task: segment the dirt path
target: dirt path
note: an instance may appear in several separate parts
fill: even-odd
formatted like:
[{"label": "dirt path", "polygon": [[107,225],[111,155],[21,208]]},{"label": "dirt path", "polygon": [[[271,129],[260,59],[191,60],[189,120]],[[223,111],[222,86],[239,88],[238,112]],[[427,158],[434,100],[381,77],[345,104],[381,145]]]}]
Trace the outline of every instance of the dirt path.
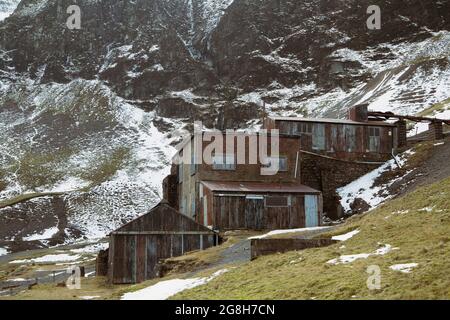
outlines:
[{"label": "dirt path", "polygon": [[[215,267],[223,266],[234,263],[241,263],[245,262],[250,261],[251,255],[251,240],[248,238],[251,236],[246,236],[233,245],[226,249],[221,252],[221,259],[212,266]],[[272,236],[269,238],[284,238],[288,237],[302,239],[309,239],[330,231],[332,227],[319,230],[306,230],[293,233],[288,233]]]},{"label": "dirt path", "polygon": [[431,184],[446,178],[450,176],[450,137],[447,137],[444,141],[436,142],[431,152],[431,154],[426,160],[421,167],[415,169],[412,173],[401,179],[398,183],[402,185],[398,194],[397,197],[402,196],[422,186]]}]

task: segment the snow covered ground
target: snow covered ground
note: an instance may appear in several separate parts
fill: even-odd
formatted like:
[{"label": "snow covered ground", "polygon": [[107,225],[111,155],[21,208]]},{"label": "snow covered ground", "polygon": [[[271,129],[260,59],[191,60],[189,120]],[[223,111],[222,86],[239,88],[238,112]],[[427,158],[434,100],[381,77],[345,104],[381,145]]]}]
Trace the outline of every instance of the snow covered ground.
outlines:
[{"label": "snow covered ground", "polygon": [[214,273],[209,277],[201,278],[179,279],[175,279],[158,282],[158,283],[154,285],[138,291],[127,293],[122,296],[122,300],[165,300],[174,295],[185,290],[200,286],[205,284],[217,277],[227,272],[229,269],[223,269]]},{"label": "snow covered ground", "polygon": [[334,236],[333,235],[332,240],[341,241],[346,241],[354,236],[360,232],[360,230],[354,230],[352,231],[342,235]]},{"label": "snow covered ground", "polygon": [[[440,119],[450,119],[450,102],[445,105],[443,109],[435,111],[430,115],[427,115],[428,117]],[[429,123],[427,122],[418,122],[420,123],[416,123],[412,129],[408,131],[408,137],[410,137],[423,132],[428,131]]]},{"label": "snow covered ground", "polygon": [[[118,97],[104,84],[99,81],[75,80],[68,84],[53,84],[35,85],[30,79],[22,79],[24,87],[19,91],[13,82],[1,81],[0,92],[0,104],[5,99],[19,99],[22,108],[0,112],[0,123],[3,129],[0,133],[0,140],[8,142],[7,152],[0,152],[0,165],[7,170],[2,179],[6,183],[6,187],[0,191],[0,200],[10,199],[24,193],[43,192],[66,192],[65,198],[68,224],[80,230],[90,239],[99,239],[129,220],[146,213],[162,198],[162,181],[170,170],[170,161],[176,149],[170,144],[178,138],[177,133],[183,124],[172,119],[162,119],[172,126],[174,131],[169,134],[158,129],[153,122],[156,116],[153,112],[146,112]],[[52,183],[35,185],[31,178],[41,172],[22,172],[32,177],[19,176],[14,168],[25,159],[36,161],[34,157],[47,157],[47,155],[57,154],[41,166],[53,168],[40,180]],[[26,235],[25,241],[48,239],[52,230],[38,230],[34,235]],[[94,177],[102,170],[111,171],[109,175]],[[62,122],[71,124],[62,127]],[[58,153],[63,153],[64,157],[58,157]],[[83,99],[90,99],[88,104]],[[61,120],[52,121],[55,117]],[[23,181],[32,183],[26,185]],[[178,134],[184,133],[181,129]]]},{"label": "snow covered ground", "polygon": [[386,244],[383,246],[371,253],[363,253],[348,255],[341,255],[340,257],[327,261],[328,264],[336,265],[339,264],[347,264],[359,259],[366,259],[371,256],[376,255],[384,255],[390,252],[390,251],[400,249],[398,248],[393,248],[390,244]]},{"label": "snow covered ground", "polygon": [[20,1],[21,0],[0,0],[0,22],[4,20],[12,14],[16,8]]},{"label": "snow covered ground", "polygon": [[[356,180],[344,187],[337,189],[337,192],[341,198],[340,202],[343,208],[347,212],[351,212],[351,205],[355,199],[359,198],[365,201],[371,208],[375,208],[383,202],[395,196],[388,191],[387,188],[400,178],[394,179],[386,183],[375,186],[375,181],[385,172],[399,168],[395,160],[391,159],[381,166]],[[397,157],[400,165],[404,165],[408,157],[414,153],[410,150],[403,153],[400,157]]]},{"label": "snow covered ground", "polygon": [[62,262],[75,261],[77,260],[82,256],[78,255],[60,254],[57,254],[53,255],[47,255],[37,258],[32,259],[16,260],[9,262],[12,264],[18,264],[37,263],[51,263]]},{"label": "snow covered ground", "polygon": [[101,250],[105,250],[109,247],[109,243],[94,243],[96,244],[89,245],[85,247],[77,249],[74,249],[70,250],[71,252],[79,254],[88,253],[97,253]]},{"label": "snow covered ground", "polygon": [[248,238],[249,240],[254,239],[261,239],[277,235],[292,233],[297,233],[311,231],[324,230],[332,228],[330,227],[311,227],[307,228],[289,229],[275,230],[271,231],[265,234],[257,236],[253,236]]},{"label": "snow covered ground", "polygon": [[408,263],[406,264],[398,264],[390,266],[389,268],[395,271],[398,271],[404,273],[409,273],[411,272],[413,268],[417,267],[419,265],[416,263]]},{"label": "snow covered ground", "polygon": [[47,229],[42,232],[27,236],[28,237],[23,237],[22,241],[28,241],[43,240],[50,239],[59,231],[58,227],[52,227]]},{"label": "snow covered ground", "polygon": [[8,250],[4,248],[0,247],[0,256],[8,254]]}]

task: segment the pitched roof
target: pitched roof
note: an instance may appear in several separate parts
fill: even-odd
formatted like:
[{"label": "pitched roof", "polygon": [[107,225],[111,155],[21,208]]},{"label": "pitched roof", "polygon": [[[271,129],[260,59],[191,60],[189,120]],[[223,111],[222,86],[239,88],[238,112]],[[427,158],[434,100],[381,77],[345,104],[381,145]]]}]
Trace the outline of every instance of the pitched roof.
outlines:
[{"label": "pitched roof", "polygon": [[304,122],[326,123],[345,124],[354,125],[377,126],[395,126],[394,124],[386,122],[378,121],[359,122],[357,121],[346,119],[342,119],[320,118],[312,118],[292,117],[270,117],[270,119],[272,119],[276,121],[281,121]]},{"label": "pitched roof", "polygon": [[201,181],[201,183],[211,191],[231,192],[252,193],[261,193],[265,192],[270,193],[297,193],[314,194],[318,194],[321,192],[319,191],[304,185],[291,183],[283,183],[261,182],[240,182],[206,181]]},{"label": "pitched roof", "polygon": [[175,232],[192,231],[199,231],[214,234],[214,232],[208,228],[202,225],[168,205],[167,201],[163,200],[147,213],[127,223],[111,233],[113,235],[125,231],[134,231],[138,232],[153,231],[171,231]]}]

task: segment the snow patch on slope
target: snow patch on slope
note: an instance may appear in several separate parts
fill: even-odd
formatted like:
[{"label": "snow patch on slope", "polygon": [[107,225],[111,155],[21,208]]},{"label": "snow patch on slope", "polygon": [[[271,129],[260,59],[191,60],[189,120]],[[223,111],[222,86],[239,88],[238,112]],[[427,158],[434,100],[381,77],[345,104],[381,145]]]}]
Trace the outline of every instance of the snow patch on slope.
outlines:
[{"label": "snow patch on slope", "polygon": [[23,237],[23,241],[27,241],[44,240],[50,239],[59,231],[58,227],[52,227],[47,229],[42,232],[38,233],[25,237]]},{"label": "snow patch on slope", "polygon": [[205,284],[209,282],[215,278],[227,272],[229,269],[223,269],[216,272],[209,277],[205,278],[176,279],[174,279],[160,282],[154,285],[138,291],[134,292],[127,293],[122,296],[122,300],[165,300],[174,295],[185,290],[191,289]]},{"label": "snow patch on slope", "polygon": [[248,238],[249,240],[254,239],[261,239],[277,235],[292,233],[297,233],[310,231],[325,230],[330,228],[332,227],[308,227],[308,228],[288,229],[274,230],[262,235],[250,237]]},{"label": "snow patch on slope", "polygon": [[342,235],[334,236],[333,235],[332,240],[341,241],[346,241],[351,238],[355,235],[359,233],[361,231],[359,230],[354,230],[352,231]]},{"label": "snow patch on slope", "polygon": [[0,256],[7,255],[8,254],[8,250],[4,248],[0,247]]},{"label": "snow patch on slope", "polygon": [[349,255],[341,255],[340,257],[327,261],[328,264],[336,265],[341,264],[347,264],[360,259],[366,259],[371,256],[378,255],[384,255],[392,251],[392,250],[396,250],[399,248],[394,248],[389,244],[387,244],[371,253],[364,253]]},{"label": "snow patch on slope", "polygon": [[204,0],[203,3],[203,10],[202,15],[206,22],[205,33],[210,34],[216,27],[224,14],[226,9],[232,4],[234,0]]},{"label": "snow patch on slope", "polygon": [[[176,149],[170,145],[177,136],[168,132],[162,132],[152,123],[156,115],[152,112],[146,112],[118,97],[105,85],[99,80],[76,80],[66,84],[53,84],[37,85],[31,80],[23,78],[20,86],[6,81],[3,82],[0,99],[8,99],[20,101],[20,107],[2,109],[0,113],[0,123],[3,129],[0,133],[0,140],[8,141],[8,145],[0,145],[0,149],[5,149],[0,155],[0,164],[7,170],[3,179],[7,186],[0,193],[0,200],[9,199],[27,192],[51,191],[68,192],[64,197],[69,225],[81,230],[90,238],[101,238],[125,222],[149,211],[162,197],[162,181],[170,170],[170,161]],[[34,157],[51,155],[62,151],[63,158],[51,157],[44,167],[51,167],[50,175],[56,183],[34,186],[25,184],[14,168],[26,157],[34,161]],[[182,123],[168,119],[163,119],[177,132],[181,132]],[[106,176],[100,175],[104,170],[112,172]],[[115,159],[117,151],[122,151],[119,159]]]},{"label": "snow patch on slope", "polygon": [[0,3],[0,22],[4,20],[12,14],[17,7],[18,3],[19,5],[20,0],[1,0]]},{"label": "snow patch on slope", "polygon": [[78,255],[58,254],[54,255],[48,255],[37,258],[32,259],[16,260],[9,262],[9,263],[14,264],[18,264],[37,263],[51,263],[60,262],[75,261],[79,259],[81,257]]},{"label": "snow patch on slope", "polygon": [[413,268],[417,267],[419,265],[416,263],[408,263],[406,264],[398,264],[390,266],[389,268],[395,271],[398,271],[404,273],[409,273],[411,272]]},{"label": "snow patch on slope", "polygon": [[[343,208],[347,212],[351,212],[351,205],[355,199],[359,198],[365,201],[371,208],[375,208],[383,202],[393,197],[393,195],[386,189],[401,177],[392,180],[387,183],[375,186],[375,181],[385,172],[398,168],[397,162],[393,159],[388,161],[383,165],[345,186],[336,190],[341,198],[340,202]],[[404,152],[398,160],[401,166],[404,164],[408,156],[414,153],[409,150]]]}]

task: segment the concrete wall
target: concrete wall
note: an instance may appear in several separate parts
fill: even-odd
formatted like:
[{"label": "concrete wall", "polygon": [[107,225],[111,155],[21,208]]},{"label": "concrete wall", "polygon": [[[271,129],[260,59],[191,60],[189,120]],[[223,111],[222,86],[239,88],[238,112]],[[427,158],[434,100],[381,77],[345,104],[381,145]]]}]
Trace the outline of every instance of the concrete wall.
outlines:
[{"label": "concrete wall", "polygon": [[330,239],[251,239],[251,259],[254,259],[259,256],[277,253],[280,253],[297,250],[303,250],[309,248],[322,247],[331,245],[338,242]]}]

